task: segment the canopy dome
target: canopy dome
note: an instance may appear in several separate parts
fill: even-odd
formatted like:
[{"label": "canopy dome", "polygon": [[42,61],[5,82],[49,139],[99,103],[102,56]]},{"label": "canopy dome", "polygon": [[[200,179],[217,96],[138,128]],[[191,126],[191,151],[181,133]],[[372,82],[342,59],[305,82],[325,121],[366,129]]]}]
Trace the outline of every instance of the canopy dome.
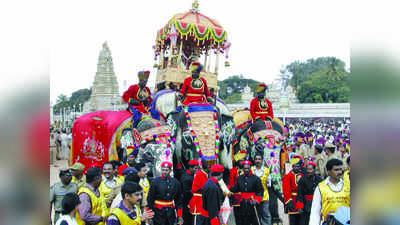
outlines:
[{"label": "canopy dome", "polygon": [[197,46],[202,49],[207,48],[223,48],[223,43],[227,37],[227,33],[219,23],[215,20],[210,18],[203,14],[199,12],[198,7],[197,1],[194,1],[192,9],[185,13],[181,13],[175,14],[163,28],[158,31],[157,38],[156,49],[158,50],[165,49],[166,46],[164,46],[169,39],[169,34],[170,36],[172,31],[171,27],[174,26],[176,30],[176,34],[180,40],[190,40],[196,42]]}]

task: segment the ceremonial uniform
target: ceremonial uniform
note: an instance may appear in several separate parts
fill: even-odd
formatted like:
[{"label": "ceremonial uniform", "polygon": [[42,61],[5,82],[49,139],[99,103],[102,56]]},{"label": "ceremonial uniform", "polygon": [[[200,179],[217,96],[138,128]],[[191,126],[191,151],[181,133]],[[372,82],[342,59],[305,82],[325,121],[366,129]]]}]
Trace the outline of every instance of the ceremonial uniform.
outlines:
[{"label": "ceremonial uniform", "polygon": [[207,98],[212,96],[208,88],[205,78],[201,77],[194,79],[191,77],[189,77],[185,79],[180,93],[184,96],[185,96],[185,100],[183,101],[183,105],[187,105],[193,102],[207,103]]},{"label": "ceremonial uniform", "polygon": [[310,216],[312,201],[314,192],[319,183],[324,180],[319,176],[317,175],[313,176],[310,176],[306,175],[299,180],[298,185],[297,199],[296,208],[299,209],[303,209],[300,220],[300,225],[308,225]]},{"label": "ceremonial uniform", "polygon": [[[223,201],[225,197],[223,191],[219,185],[219,181],[213,177],[211,177],[204,186],[203,195],[203,205],[204,209],[207,213],[207,216],[201,214],[198,221],[196,225],[220,225],[220,221],[218,217]],[[211,172],[220,172],[222,173],[224,169],[222,165],[216,164],[211,167]]]},{"label": "ceremonial uniform", "polygon": [[238,177],[237,184],[231,187],[229,191],[240,194],[240,207],[237,214],[235,214],[236,222],[237,220],[237,225],[251,224],[252,225],[258,225],[258,211],[256,215],[256,208],[253,204],[252,197],[256,201],[259,206],[263,198],[264,194],[264,190],[260,178],[250,172],[250,174],[248,175],[243,174]]},{"label": "ceremonial uniform", "polygon": [[274,117],[273,109],[272,107],[272,103],[266,98],[261,99],[261,100],[256,97],[257,98],[253,98],[250,105],[250,112],[252,117],[254,121],[258,118],[261,118],[262,120],[266,120],[267,117],[270,117],[272,120]]},{"label": "ceremonial uniform", "polygon": [[[130,86],[127,91],[125,91],[122,97],[122,99],[135,109],[144,114],[149,112],[149,107],[152,102],[151,93],[150,89],[148,87],[142,88],[140,88],[138,84],[137,84]],[[148,101],[148,105],[144,105],[143,102],[140,102],[141,98],[142,99],[147,97]],[[137,101],[136,105],[131,104],[131,100],[133,99]]]},{"label": "ceremonial uniform", "polygon": [[204,185],[207,183],[208,179],[208,174],[202,169],[198,171],[194,177],[192,188],[193,197],[190,201],[189,206],[190,211],[194,217],[198,217],[196,216],[201,215],[208,217],[208,213],[203,207],[203,201],[202,194],[204,189]]},{"label": "ceremonial uniform", "polygon": [[154,179],[151,184],[147,199],[148,207],[154,211],[154,215],[153,219],[154,225],[173,225],[176,221],[176,217],[175,210],[176,208],[178,217],[182,217],[182,197],[181,184],[174,178],[161,176]]},{"label": "ceremonial uniform", "polygon": [[286,174],[282,180],[282,185],[285,203],[286,207],[285,208],[285,213],[289,214],[290,225],[298,225],[300,221],[300,217],[298,209],[296,209],[297,197],[298,186],[298,182],[303,175],[301,172],[295,174],[292,169],[288,174]]},{"label": "ceremonial uniform", "polygon": [[182,203],[183,201],[183,208],[182,206],[184,224],[191,225],[193,225],[193,216],[190,211],[188,206],[190,201],[191,200],[193,195],[192,192],[192,187],[194,178],[194,174],[189,170],[188,170],[182,175],[181,180],[181,182],[183,194]]},{"label": "ceremonial uniform", "polygon": [[140,207],[137,205],[134,206],[136,207],[132,210],[128,209],[123,203],[123,201],[121,201],[119,207],[112,209],[110,216],[108,219],[107,225],[141,225],[141,214]]}]

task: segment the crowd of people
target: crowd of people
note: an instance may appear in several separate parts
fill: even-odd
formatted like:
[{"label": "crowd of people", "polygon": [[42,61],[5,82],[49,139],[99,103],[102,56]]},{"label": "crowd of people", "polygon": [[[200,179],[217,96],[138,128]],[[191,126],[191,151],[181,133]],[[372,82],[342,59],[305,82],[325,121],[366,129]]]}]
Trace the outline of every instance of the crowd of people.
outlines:
[{"label": "crowd of people", "polygon": [[[60,182],[51,186],[50,201],[54,214],[54,224],[112,224],[223,224],[222,213],[228,208],[224,208],[226,197],[233,212],[236,224],[276,224],[269,197],[271,183],[270,178],[270,168],[266,165],[263,154],[256,154],[253,160],[244,150],[235,155],[236,166],[230,170],[229,182],[222,179],[225,169],[217,164],[210,168],[203,168],[201,162],[194,160],[190,161],[188,169],[171,177],[172,164],[168,162],[162,163],[162,175],[154,178],[146,162],[136,161],[137,151],[133,151],[129,154],[127,164],[122,164],[118,161],[105,162],[101,167],[85,168],[84,164],[76,163],[71,167],[59,169]],[[292,156],[287,159],[288,168],[282,179],[284,212],[288,214],[290,224],[346,224],[349,219],[350,193],[350,121],[326,120],[313,120],[289,120],[284,132],[286,137],[286,151]]]}]

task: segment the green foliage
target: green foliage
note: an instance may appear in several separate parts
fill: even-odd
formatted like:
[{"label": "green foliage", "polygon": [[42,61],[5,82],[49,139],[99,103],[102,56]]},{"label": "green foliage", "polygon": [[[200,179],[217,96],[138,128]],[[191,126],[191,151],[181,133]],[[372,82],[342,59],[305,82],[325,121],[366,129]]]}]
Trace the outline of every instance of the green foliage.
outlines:
[{"label": "green foliage", "polygon": [[91,89],[81,89],[72,93],[71,97],[68,98],[66,95],[62,94],[58,96],[56,103],[53,109],[55,114],[59,114],[62,113],[62,109],[65,108],[74,108],[78,110],[80,110],[79,106],[85,102],[89,100],[91,93]]},{"label": "green foliage", "polygon": [[259,82],[255,80],[251,79],[247,79],[242,75],[235,75],[233,76],[227,78],[227,79],[220,81],[218,81],[219,91],[218,96],[228,104],[237,103],[241,101],[241,96],[244,88],[248,85],[251,89],[251,90],[254,94],[256,91],[257,86]]},{"label": "green foliage", "polygon": [[295,88],[298,99],[302,103],[338,103],[349,102],[350,89],[349,82],[349,74],[345,69],[345,63],[339,59],[332,57],[320,57],[316,59],[310,59],[305,62],[296,61],[286,66],[287,70],[291,72],[293,75],[289,81],[289,84]]}]

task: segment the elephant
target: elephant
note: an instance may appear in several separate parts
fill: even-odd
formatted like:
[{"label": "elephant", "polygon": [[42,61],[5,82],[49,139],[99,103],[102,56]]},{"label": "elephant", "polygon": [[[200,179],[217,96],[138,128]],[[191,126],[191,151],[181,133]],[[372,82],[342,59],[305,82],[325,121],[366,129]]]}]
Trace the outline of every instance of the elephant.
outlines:
[{"label": "elephant", "polygon": [[283,148],[284,142],[282,122],[278,118],[271,121],[264,121],[259,119],[254,122],[250,119],[249,115],[243,116],[243,112],[242,110],[240,117],[234,112],[233,115],[237,124],[236,132],[237,136],[233,145],[234,153],[244,150],[248,151],[248,159],[254,162],[254,157],[257,152],[262,154],[264,157],[264,165],[270,168],[271,187],[268,189],[270,196],[270,209],[272,218],[272,222],[279,222],[280,220],[278,212],[278,208],[277,199],[284,203],[282,185],[281,162],[281,157],[284,152]]},{"label": "elephant", "polygon": [[[187,107],[179,106],[177,98],[177,92],[172,90],[163,90],[156,93],[153,98],[153,106],[167,117],[167,122],[172,129],[171,136],[176,138],[176,159],[178,161],[174,163],[174,168],[178,163],[187,168],[188,162],[192,159],[201,160],[205,163],[204,167],[209,167],[213,164],[218,163],[222,164],[226,169],[232,169],[232,144],[236,136],[236,131],[232,115],[223,101],[216,97],[216,105],[204,104],[193,104]],[[216,157],[213,156],[219,151]]]}]

